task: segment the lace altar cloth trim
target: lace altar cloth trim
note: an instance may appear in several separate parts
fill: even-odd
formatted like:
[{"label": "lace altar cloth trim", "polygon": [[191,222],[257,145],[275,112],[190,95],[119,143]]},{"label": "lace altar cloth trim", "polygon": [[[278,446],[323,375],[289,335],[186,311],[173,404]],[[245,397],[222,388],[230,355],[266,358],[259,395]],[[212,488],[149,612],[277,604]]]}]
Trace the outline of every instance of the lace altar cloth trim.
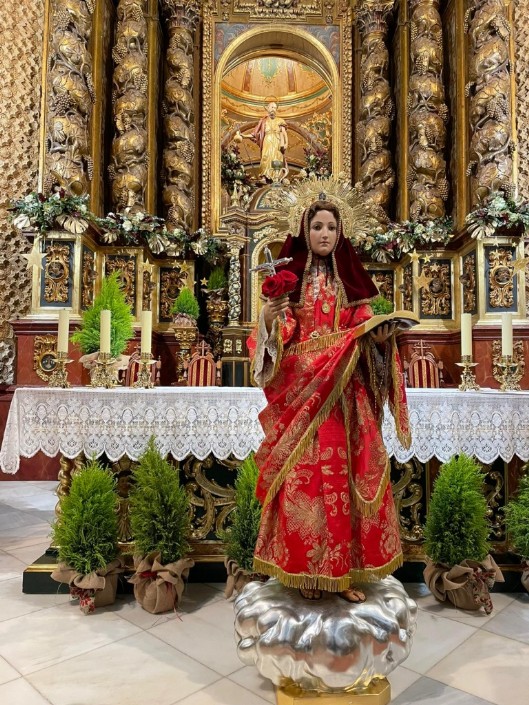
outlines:
[{"label": "lace altar cloth trim", "polygon": [[259,447],[264,436],[257,416],[267,403],[261,390],[249,388],[159,388],[151,390],[131,389],[96,389],[79,387],[65,390],[45,388],[21,388],[16,390],[10,408],[0,455],[0,466],[5,473],[15,473],[19,466],[19,457],[33,457],[39,450],[51,458],[59,454],[72,459],[82,453],[87,457],[106,455],[111,462],[125,455],[134,460],[138,460],[153,433],[162,454],[170,454],[180,461],[190,454],[203,461],[210,453],[223,460],[232,455],[242,460]]},{"label": "lace altar cloth trim", "polygon": [[[262,390],[254,388],[159,388],[154,390],[73,388],[66,390],[39,387],[17,389],[12,400],[0,454],[0,467],[6,473],[17,473],[20,457],[31,457],[40,451],[51,457],[61,454],[72,459],[82,452],[88,457],[106,455],[113,462],[125,455],[136,461],[145,448],[150,436],[154,434],[161,452],[182,460],[190,454],[201,460],[212,454],[221,460],[231,456],[242,459],[258,448],[263,436],[258,417],[266,402]],[[383,425],[383,434],[389,455],[404,463],[414,456],[423,463],[435,456],[444,463],[454,454],[464,452],[484,463],[490,463],[499,457],[508,462],[516,455],[524,461],[529,460],[529,391],[506,393],[493,390],[470,392],[447,389],[407,389],[413,442],[408,451],[399,444],[391,416],[386,413]]]},{"label": "lace altar cloth trim", "polygon": [[503,392],[486,388],[478,392],[461,392],[456,389],[407,389],[412,435],[412,445],[408,451],[403,448],[396,437],[394,423],[389,413],[384,414],[383,433],[388,453],[400,462],[405,462],[414,456],[422,463],[435,457],[444,463],[455,454],[465,453],[476,458],[484,464],[489,464],[499,457],[508,463],[515,455],[524,461],[529,460],[529,391],[513,392]]}]

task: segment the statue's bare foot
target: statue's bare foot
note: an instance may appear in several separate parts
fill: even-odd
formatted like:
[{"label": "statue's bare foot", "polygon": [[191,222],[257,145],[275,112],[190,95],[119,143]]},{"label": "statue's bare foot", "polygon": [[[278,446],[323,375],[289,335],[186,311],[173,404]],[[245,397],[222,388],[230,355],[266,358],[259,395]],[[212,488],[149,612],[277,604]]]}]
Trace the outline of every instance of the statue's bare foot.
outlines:
[{"label": "statue's bare foot", "polygon": [[305,599],[312,600],[317,600],[321,599],[322,595],[322,591],[318,589],[299,588],[300,593]]},{"label": "statue's bare foot", "polygon": [[365,602],[366,598],[365,594],[359,589],[355,587],[351,587],[339,593],[340,597],[351,603],[360,603]]}]

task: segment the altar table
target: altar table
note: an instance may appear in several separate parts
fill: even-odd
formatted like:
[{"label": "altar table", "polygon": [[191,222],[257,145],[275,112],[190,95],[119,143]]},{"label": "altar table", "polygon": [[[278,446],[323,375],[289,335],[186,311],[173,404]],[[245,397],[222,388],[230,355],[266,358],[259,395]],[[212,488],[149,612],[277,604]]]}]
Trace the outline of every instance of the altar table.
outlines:
[{"label": "altar table", "polygon": [[[201,461],[210,455],[222,460],[231,457],[241,460],[258,448],[264,435],[257,416],[266,404],[262,390],[255,388],[165,387],[148,390],[128,388],[102,389],[84,387],[65,389],[37,387],[17,389],[12,400],[0,454],[0,467],[4,473],[17,473],[21,457],[33,457],[39,450],[51,458],[59,454],[71,459],[83,454],[87,457],[106,455],[112,463],[124,456],[137,461],[152,434],[162,454],[170,454],[178,461],[192,455]],[[383,427],[383,434],[388,453],[402,463],[413,457],[424,463],[434,457],[445,463],[454,454],[464,452],[484,463],[491,463],[500,456],[507,463],[516,455],[524,461],[529,460],[529,391],[507,392],[486,389],[478,392],[461,392],[456,389],[407,389],[413,442],[410,449],[403,449],[396,436],[393,422],[386,409]]]}]

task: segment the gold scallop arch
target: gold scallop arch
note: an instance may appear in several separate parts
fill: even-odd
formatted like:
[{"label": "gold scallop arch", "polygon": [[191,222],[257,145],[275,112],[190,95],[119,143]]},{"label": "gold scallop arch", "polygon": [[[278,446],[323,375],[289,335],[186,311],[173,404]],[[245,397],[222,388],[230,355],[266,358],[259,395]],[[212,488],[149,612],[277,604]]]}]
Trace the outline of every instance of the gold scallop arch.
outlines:
[{"label": "gold scallop arch", "polygon": [[331,54],[321,42],[304,29],[290,25],[277,23],[253,28],[245,32],[228,46],[221,56],[215,69],[212,82],[213,92],[210,116],[211,124],[205,126],[205,134],[209,133],[211,137],[210,147],[211,151],[210,173],[203,176],[211,182],[211,192],[205,184],[204,195],[210,192],[210,204],[204,203],[204,211],[210,206],[211,225],[214,230],[218,229],[220,221],[221,188],[220,177],[221,140],[220,126],[221,85],[223,76],[242,62],[266,55],[280,56],[302,62],[320,74],[327,84],[332,94],[333,134],[332,149],[332,165],[334,174],[342,171],[342,118],[343,112],[341,79],[337,67]]}]

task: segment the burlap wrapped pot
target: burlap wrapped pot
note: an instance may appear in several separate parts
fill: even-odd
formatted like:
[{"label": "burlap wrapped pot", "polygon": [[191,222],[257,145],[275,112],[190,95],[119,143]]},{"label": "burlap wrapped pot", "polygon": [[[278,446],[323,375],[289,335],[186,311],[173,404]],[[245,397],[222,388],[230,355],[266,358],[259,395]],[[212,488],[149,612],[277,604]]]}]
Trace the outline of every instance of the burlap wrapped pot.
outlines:
[{"label": "burlap wrapped pot", "polygon": [[228,599],[237,594],[250,582],[255,581],[266,582],[269,577],[259,573],[251,572],[243,568],[234,560],[226,557],[224,561],[227,573],[227,580],[224,593],[227,600]]},{"label": "burlap wrapped pot", "polygon": [[493,608],[489,592],[495,582],[504,582],[503,576],[499,568],[491,556],[487,555],[483,561],[465,560],[458,564],[451,567],[441,564],[435,563],[428,559],[424,574],[425,583],[437,600],[442,602],[448,600],[458,608],[465,610],[478,610],[483,607],[486,614],[490,614]]},{"label": "burlap wrapped pot", "polygon": [[134,594],[136,599],[145,610],[154,614],[170,611],[176,608],[182,596],[185,584],[184,580],[189,576],[189,570],[194,566],[194,561],[188,558],[184,558],[166,565],[160,564],[160,554],[156,553],[145,557],[138,557],[134,558],[135,572],[129,580],[134,586]]},{"label": "burlap wrapped pot", "polygon": [[59,564],[56,570],[52,572],[51,577],[58,582],[69,584],[71,597],[79,599],[79,607],[84,614],[90,614],[98,607],[103,607],[114,603],[116,598],[118,575],[123,572],[122,562],[119,558],[109,563],[104,569],[99,569],[88,574],[82,574],[65,564]]}]

